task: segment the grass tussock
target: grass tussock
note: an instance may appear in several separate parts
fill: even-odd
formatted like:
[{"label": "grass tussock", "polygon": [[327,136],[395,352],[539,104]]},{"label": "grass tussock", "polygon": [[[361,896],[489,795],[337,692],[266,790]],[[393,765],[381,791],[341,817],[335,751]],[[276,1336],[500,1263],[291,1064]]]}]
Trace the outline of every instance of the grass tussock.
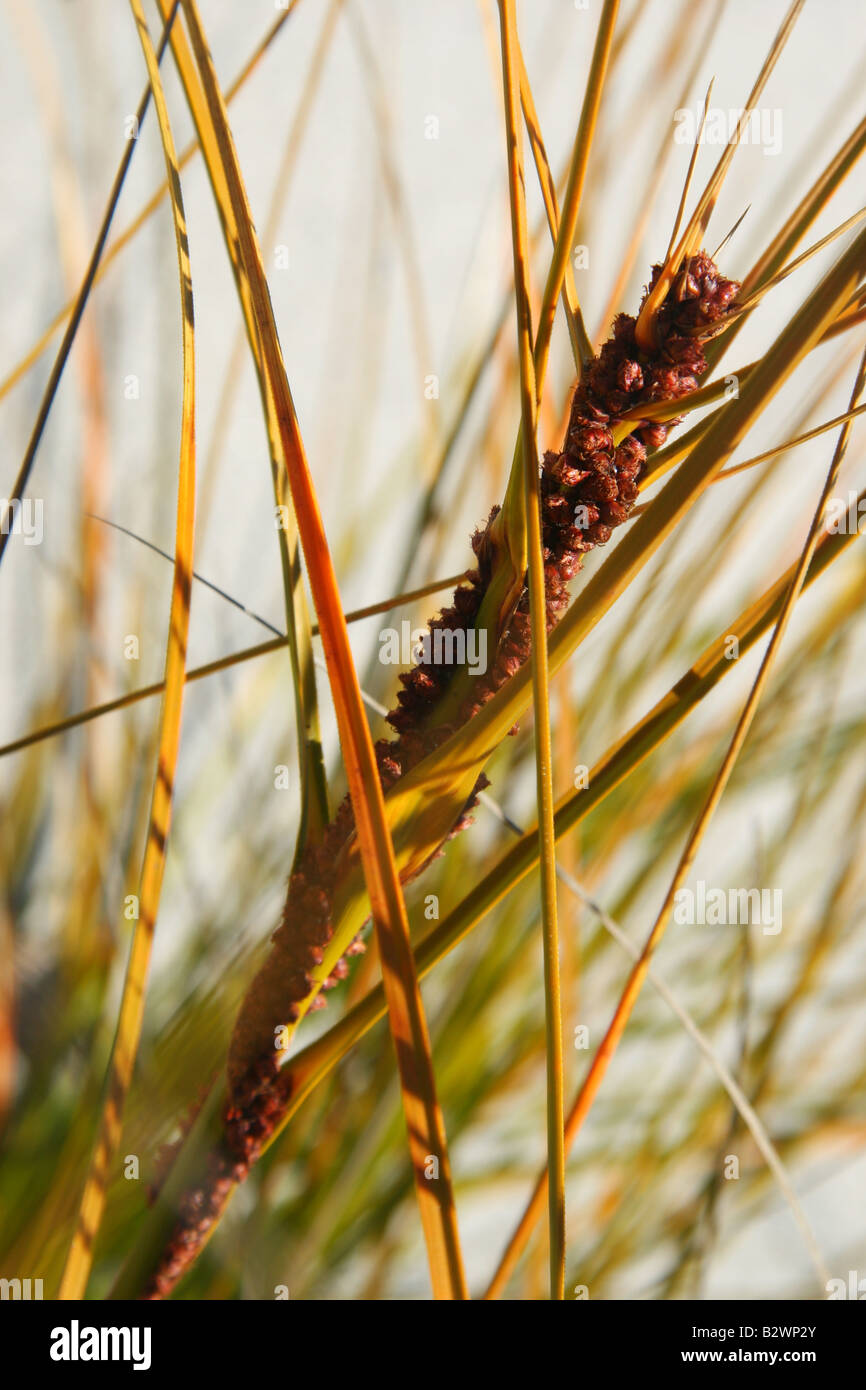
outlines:
[{"label": "grass tussock", "polygon": [[[799,0],[760,23],[736,0],[728,17],[611,0],[545,27],[513,0],[467,19],[496,132],[480,254],[455,232],[447,275],[426,262],[422,159],[464,162],[433,113],[406,168],[381,21],[353,0],[291,5],[259,36],[239,14],[220,26],[196,0],[129,0],[141,96],[93,245],[32,334],[0,363],[0,404],[23,458],[8,480],[0,537],[0,619],[23,676],[8,690],[0,769],[0,1189],[0,1269],[43,1277],[52,1298],[362,1297],[703,1297],[819,1297],[866,1237],[812,1191],[862,1158],[862,716],[855,696],[866,576],[858,544],[866,242],[855,186],[866,122],[852,123],[857,84],[818,92],[818,134],[761,150],[794,100],[807,45],[834,42]],[[180,308],[177,362],[146,377],[160,399],[142,424],[139,372],[119,373],[131,408],[112,414],[106,396],[134,345],[143,362],[152,321],[118,308],[143,264],[165,352]],[[352,92],[367,112],[349,216],[317,163]],[[282,62],[296,79],[290,120],[256,146],[257,83],[279,82]],[[382,424],[407,372],[423,384],[394,444]],[[166,177],[149,164],[139,213],[114,230],[151,141]],[[767,1221],[797,1250],[785,1263],[749,1252]],[[77,391],[92,452],[65,459],[55,420],[74,434]],[[346,272],[361,211],[368,217],[361,282],[345,293]],[[557,83],[557,49],[573,42],[582,85]],[[240,32],[250,55],[229,85],[221,73]],[[26,25],[19,44],[32,65],[49,38]],[[298,244],[322,285],[293,277],[293,230]],[[391,258],[398,276],[402,342],[390,324]],[[67,180],[84,176],[66,145],[52,152]],[[438,299],[453,308],[448,350],[440,342]],[[173,286],[162,257],[169,227],[176,247]],[[690,143],[676,136],[700,89]],[[261,170],[277,164],[264,218]],[[74,90],[77,35],[63,77]]]}]

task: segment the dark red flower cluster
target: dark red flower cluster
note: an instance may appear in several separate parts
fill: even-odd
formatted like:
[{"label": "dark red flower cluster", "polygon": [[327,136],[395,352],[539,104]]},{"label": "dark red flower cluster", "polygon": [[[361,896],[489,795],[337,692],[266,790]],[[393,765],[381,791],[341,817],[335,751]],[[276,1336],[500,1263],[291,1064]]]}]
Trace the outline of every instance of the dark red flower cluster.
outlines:
[{"label": "dark red flower cluster", "polygon": [[[612,335],[589,365],[575,391],[563,450],[544,455],[540,479],[548,631],[555,626],[568,602],[568,585],[579,571],[584,553],[608,541],[614,529],[627,519],[638,493],[637,482],[649,448],[660,448],[676,421],[635,423],[633,430],[615,448],[611,429],[621,417],[645,404],[675,400],[693,391],[707,367],[700,336],[724,318],[740,287],[737,282],[721,277],[712,259],[702,252],[692,258],[674,282],[656,318],[657,349],[650,354],[640,350],[635,337],[636,318],[622,313],[615,321]],[[472,717],[530,657],[529,593],[525,589],[498,644],[490,670],[475,681],[454,722],[458,727]],[[450,677],[446,667],[437,673],[420,666],[403,676],[399,710],[388,719],[398,731],[424,726],[432,707],[430,692]],[[498,507],[472,541],[481,568],[472,577],[472,592],[460,601],[474,617],[483,596],[491,560],[490,529]],[[451,626],[460,612],[459,589],[446,619]],[[654,266],[650,289],[654,286],[663,267]]]},{"label": "dark red flower cluster", "polygon": [[[675,400],[695,390],[706,365],[699,334],[723,318],[739,286],[721,277],[709,257],[700,253],[678,277],[662,305],[656,323],[658,347],[651,355],[639,349],[635,336],[636,319],[623,313],[616,318],[613,334],[588,367],[575,391],[563,450],[545,455],[541,471],[542,517],[548,628],[555,626],[568,602],[568,585],[580,568],[584,553],[608,541],[614,529],[629,517],[647,448],[662,445],[672,424],[635,421],[634,429],[615,447],[611,429],[619,418],[644,404]],[[231,1117],[237,1152],[254,1151],[270,1131],[254,1100],[271,1087],[282,1058],[273,1044],[274,1028],[294,1023],[313,985],[311,971],[320,965],[332,934],[331,897],[338,857],[355,830],[351,804],[347,797],[320,843],[308,847],[290,881],[282,922],[273,936],[273,949],[247,994],[238,1017],[230,1050],[229,1077],[236,1113]],[[525,588],[486,672],[472,680],[454,721],[436,722],[437,706],[460,667],[424,660],[402,675],[398,706],[387,716],[398,737],[376,745],[380,772],[385,791],[476,713],[530,657],[529,591]],[[429,632],[468,630],[476,619],[494,564],[489,539],[493,511],[485,529],[472,538],[479,565],[456,590],[451,604],[429,623]],[[348,963],[342,958],[324,985],[326,991],[345,977]],[[451,834],[468,822],[469,806]],[[310,1007],[322,1007],[326,1001],[320,992]],[[348,954],[364,949],[357,939]]]}]

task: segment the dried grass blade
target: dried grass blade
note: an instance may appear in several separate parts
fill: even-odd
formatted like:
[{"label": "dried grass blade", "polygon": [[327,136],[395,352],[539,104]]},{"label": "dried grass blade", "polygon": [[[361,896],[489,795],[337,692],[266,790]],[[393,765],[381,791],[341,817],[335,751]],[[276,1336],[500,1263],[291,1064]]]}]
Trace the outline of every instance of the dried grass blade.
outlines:
[{"label": "dried grass blade", "polygon": [[121,1137],[124,1103],[130,1086],[141,1032],[152,943],[157,918],[169,838],[175,774],[179,748],[192,577],[195,488],[195,349],[192,286],[185,218],[175,148],[156,56],[139,0],[130,0],[151,84],[170,186],[181,295],[183,354],[183,392],[174,576],[165,667],[165,691],[161,713],[157,767],[139,889],[139,917],[135,926],[106,1081],[106,1090],[98,1135],[58,1296],[63,1300],[84,1298],[96,1238],[106,1202],[106,1188]]},{"label": "dried grass blade", "polygon": [[562,1045],[562,1019],[554,820],[553,777],[547,661],[547,621],[539,474],[537,447],[537,406],[532,337],[522,137],[519,112],[520,66],[514,0],[500,0],[500,21],[520,379],[524,478],[524,511],[528,548],[532,672],[537,796],[539,812],[539,845],[545,997],[545,1040],[547,1083],[547,1162],[549,1201],[550,1298],[564,1299],[565,1259],[565,1166],[562,1130],[564,1111],[564,1087]]}]

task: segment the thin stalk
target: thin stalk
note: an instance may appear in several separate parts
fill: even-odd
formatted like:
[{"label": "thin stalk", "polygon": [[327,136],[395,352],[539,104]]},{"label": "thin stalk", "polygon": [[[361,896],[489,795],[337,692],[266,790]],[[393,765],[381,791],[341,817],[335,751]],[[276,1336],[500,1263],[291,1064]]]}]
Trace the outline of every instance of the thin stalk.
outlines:
[{"label": "thin stalk", "polygon": [[542,545],[540,486],[536,439],[537,408],[528,277],[528,244],[519,102],[520,62],[513,0],[500,0],[500,21],[513,254],[519,356],[524,477],[524,504],[527,532],[536,773],[539,814],[539,842],[544,970],[547,1091],[547,1131],[549,1191],[550,1299],[564,1299],[565,1259],[565,1159],[563,1141],[564,1096],[559,936],[558,932],[552,753],[550,727],[545,578]]},{"label": "thin stalk", "polygon": [[[165,694],[161,718],[157,766],[139,889],[139,915],[135,926],[108,1069],[99,1130],[58,1295],[64,1301],[84,1298],[98,1232],[106,1204],[106,1191],[122,1135],[124,1105],[131,1083],[141,1034],[148,973],[162,887],[172,813],[175,773],[179,749],[189,619],[194,531],[195,470],[195,371],[192,285],[184,210],[175,148],[155,51],[139,0],[130,1],[151,85],[170,186],[181,300],[183,353],[183,397],[177,504],[175,567],[165,667]],[[174,18],[174,9],[166,17],[165,38]]]}]

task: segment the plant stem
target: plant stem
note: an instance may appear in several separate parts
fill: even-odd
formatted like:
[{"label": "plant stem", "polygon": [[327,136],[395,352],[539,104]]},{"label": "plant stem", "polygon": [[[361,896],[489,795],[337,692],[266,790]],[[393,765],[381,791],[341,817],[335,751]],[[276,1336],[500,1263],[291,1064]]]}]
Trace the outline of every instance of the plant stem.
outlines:
[{"label": "plant stem", "polygon": [[536,773],[539,814],[539,838],[544,972],[547,1093],[547,1161],[549,1200],[550,1297],[556,1300],[564,1299],[565,1257],[565,1202],[564,1099],[560,970],[547,645],[547,611],[542,537],[539,474],[536,439],[537,405],[528,281],[528,244],[519,103],[519,56],[513,0],[500,0],[501,37],[518,337],[521,397],[521,437],[523,445],[524,513],[528,556]]}]

